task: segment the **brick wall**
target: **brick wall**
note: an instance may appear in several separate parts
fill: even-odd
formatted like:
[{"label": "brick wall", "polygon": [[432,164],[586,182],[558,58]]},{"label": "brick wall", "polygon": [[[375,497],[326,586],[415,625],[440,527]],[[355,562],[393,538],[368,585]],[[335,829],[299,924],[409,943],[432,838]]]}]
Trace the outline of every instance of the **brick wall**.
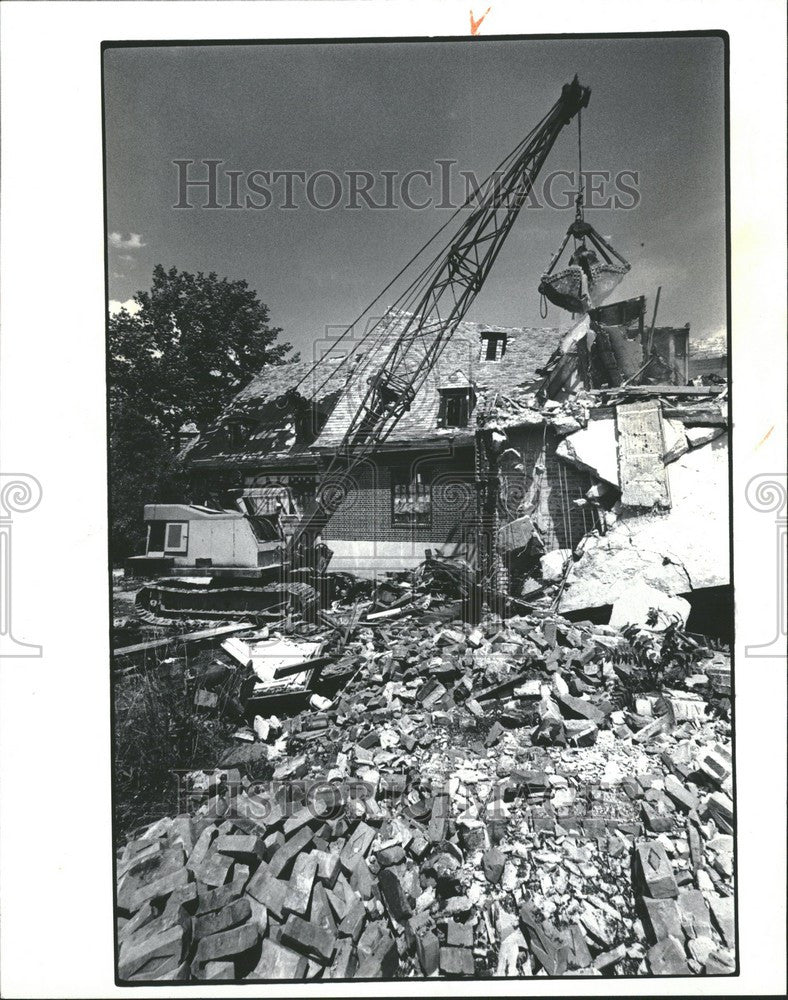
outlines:
[{"label": "brick wall", "polygon": [[[327,525],[326,540],[329,545],[336,539],[388,542],[412,542],[419,548],[460,542],[464,527],[475,518],[476,504],[473,471],[473,448],[466,448],[449,455],[436,455],[432,453],[407,454],[397,453],[379,455],[369,459],[357,474],[345,500]],[[399,475],[407,477],[416,472],[420,473],[423,481],[431,486],[432,507],[429,525],[414,527],[397,526],[393,523],[392,482]]]}]

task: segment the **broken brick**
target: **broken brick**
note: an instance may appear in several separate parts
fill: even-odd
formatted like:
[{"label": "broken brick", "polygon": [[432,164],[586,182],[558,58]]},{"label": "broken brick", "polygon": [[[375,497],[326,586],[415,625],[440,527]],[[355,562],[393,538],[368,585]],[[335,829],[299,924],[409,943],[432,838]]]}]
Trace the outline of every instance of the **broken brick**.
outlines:
[{"label": "broken brick", "polygon": [[678,894],[678,889],[671,864],[662,845],[654,841],[650,841],[638,845],[636,849],[636,871],[640,878],[646,892],[653,898],[675,898]]},{"label": "broken brick", "polygon": [[200,963],[240,955],[254,948],[260,938],[259,927],[252,923],[247,923],[242,925],[204,937],[199,941],[195,957],[196,961]]},{"label": "broken brick", "polygon": [[290,876],[287,893],[285,897],[284,910],[285,915],[292,913],[302,916],[306,914],[311,900],[312,890],[317,870],[317,860],[312,854],[301,854],[296,859]]},{"label": "broken brick", "polygon": [[196,918],[194,924],[194,937],[198,939],[227,930],[244,923],[251,917],[251,907],[248,899],[241,897],[221,909]]},{"label": "broken brick", "polygon": [[440,948],[439,963],[440,969],[444,974],[452,976],[473,976],[475,972],[473,952],[466,948],[444,946]]},{"label": "broken brick", "polygon": [[332,960],[336,947],[336,938],[326,930],[311,924],[295,914],[289,914],[282,931],[282,942],[295,950],[324,964],[328,963]]}]

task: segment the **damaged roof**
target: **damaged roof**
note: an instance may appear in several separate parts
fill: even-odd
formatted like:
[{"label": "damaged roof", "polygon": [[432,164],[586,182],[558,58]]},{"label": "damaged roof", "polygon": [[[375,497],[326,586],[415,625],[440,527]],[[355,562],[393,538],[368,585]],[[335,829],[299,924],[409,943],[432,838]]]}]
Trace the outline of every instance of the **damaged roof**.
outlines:
[{"label": "damaged roof", "polygon": [[[370,375],[379,370],[408,320],[407,314],[399,314],[382,333],[374,332],[347,360],[337,357],[321,360],[314,372],[312,359],[266,367],[238,393],[213,425],[181,453],[181,458],[194,467],[238,466],[280,460],[308,461],[324,449],[333,449],[340,443],[367,390]],[[419,392],[409,412],[403,416],[386,443],[389,449],[449,439],[456,443],[471,442],[476,421],[471,417],[466,428],[440,427],[441,393],[454,388],[472,387],[477,395],[514,393],[539,381],[537,371],[547,363],[561,337],[557,328],[524,328],[502,327],[462,321]],[[489,333],[505,338],[506,348],[499,360],[485,361]],[[411,350],[414,361],[419,357],[419,347],[430,334],[425,332]]]}]

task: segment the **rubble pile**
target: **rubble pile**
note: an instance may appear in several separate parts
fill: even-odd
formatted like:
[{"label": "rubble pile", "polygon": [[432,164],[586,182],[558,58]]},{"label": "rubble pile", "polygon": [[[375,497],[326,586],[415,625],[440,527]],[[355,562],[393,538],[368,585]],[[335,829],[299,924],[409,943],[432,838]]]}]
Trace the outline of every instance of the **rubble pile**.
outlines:
[{"label": "rubble pile", "polygon": [[[356,626],[337,667],[353,668],[352,679],[337,695],[289,719],[254,719],[255,742],[238,744],[215,768],[187,774],[182,813],[159,820],[119,849],[117,859],[119,975],[123,981],[469,976],[731,974],[735,969],[733,899],[733,811],[726,657],[699,646],[671,687],[649,689],[652,676],[627,631],[534,614],[475,626],[404,619]],[[653,652],[660,640],[654,635],[642,648]]]}]

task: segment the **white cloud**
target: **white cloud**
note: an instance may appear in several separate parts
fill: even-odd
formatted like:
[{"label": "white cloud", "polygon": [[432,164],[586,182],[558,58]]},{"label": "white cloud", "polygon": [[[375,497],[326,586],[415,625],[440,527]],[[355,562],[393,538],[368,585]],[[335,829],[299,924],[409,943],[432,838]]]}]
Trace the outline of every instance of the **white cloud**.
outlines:
[{"label": "white cloud", "polygon": [[127,238],[120,232],[109,232],[109,243],[114,249],[129,250],[137,250],[147,245],[142,240],[142,235],[137,233],[129,233]]},{"label": "white cloud", "polygon": [[719,329],[697,335],[691,333],[690,346],[690,351],[694,354],[705,354],[710,355],[727,353],[727,327],[721,327]]},{"label": "white cloud", "polygon": [[116,315],[121,311],[125,309],[129,314],[134,315],[139,311],[140,306],[132,297],[124,302],[120,302],[119,300],[110,300],[108,306],[109,315]]}]

